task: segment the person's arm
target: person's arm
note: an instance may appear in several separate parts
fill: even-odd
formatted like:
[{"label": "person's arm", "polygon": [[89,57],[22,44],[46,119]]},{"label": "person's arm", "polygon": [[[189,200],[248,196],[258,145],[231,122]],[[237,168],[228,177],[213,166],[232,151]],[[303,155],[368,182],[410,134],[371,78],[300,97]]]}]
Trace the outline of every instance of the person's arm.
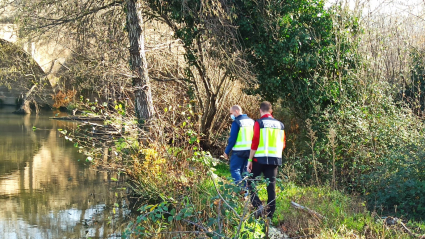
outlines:
[{"label": "person's arm", "polygon": [[225,150],[224,155],[227,158],[230,152],[236,143],[237,137],[238,137],[239,129],[239,125],[234,121],[231,126],[230,136],[228,140],[228,144]]},{"label": "person's arm", "polygon": [[253,137],[251,145],[251,150],[255,150],[255,152],[258,148],[259,144],[260,130],[260,126],[258,122],[256,120],[255,124],[254,122]]},{"label": "person's arm", "polygon": [[287,148],[286,147],[286,135],[284,130],[283,135],[283,149]]},{"label": "person's arm", "polygon": [[260,127],[258,122],[255,122],[254,127],[254,132],[251,147],[250,154],[248,159],[247,170],[249,172],[251,172],[252,168],[252,161],[258,148],[259,143],[260,131]]}]

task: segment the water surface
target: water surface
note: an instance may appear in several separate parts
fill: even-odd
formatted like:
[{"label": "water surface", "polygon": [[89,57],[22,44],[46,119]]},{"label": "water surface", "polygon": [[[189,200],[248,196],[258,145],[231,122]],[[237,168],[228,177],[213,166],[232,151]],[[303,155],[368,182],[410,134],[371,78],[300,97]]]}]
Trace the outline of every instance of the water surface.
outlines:
[{"label": "water surface", "polygon": [[58,134],[58,129],[68,129],[76,126],[76,122],[50,120],[49,118],[58,113],[50,111],[42,112],[38,115],[18,115],[12,114],[14,108],[10,107],[0,108],[0,238],[30,238],[35,239],[44,238],[119,238],[123,220],[128,211],[122,209],[126,205],[122,190],[118,190],[124,185],[110,180],[111,174],[90,169],[90,163],[85,161],[86,157],[78,152],[71,142],[65,140]]}]

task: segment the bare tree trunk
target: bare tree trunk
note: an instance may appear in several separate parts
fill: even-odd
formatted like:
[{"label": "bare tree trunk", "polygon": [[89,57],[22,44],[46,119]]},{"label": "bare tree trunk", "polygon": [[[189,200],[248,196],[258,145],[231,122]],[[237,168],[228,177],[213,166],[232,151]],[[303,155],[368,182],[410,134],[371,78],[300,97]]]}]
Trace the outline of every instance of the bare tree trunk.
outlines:
[{"label": "bare tree trunk", "polygon": [[216,95],[212,93],[208,99],[207,98],[207,102],[206,106],[209,108],[205,108],[201,119],[201,132],[206,136],[204,136],[206,141],[210,141],[211,132],[213,125],[212,123],[217,112],[217,108]]},{"label": "bare tree trunk", "polygon": [[[19,114],[31,114],[30,101],[29,97],[32,93],[37,87],[37,85],[33,85],[27,93],[26,92],[23,98],[22,104],[19,109],[14,112],[14,113]],[[38,114],[38,109],[37,112]]]},{"label": "bare tree trunk", "polygon": [[148,120],[153,116],[153,107],[152,96],[149,81],[147,65],[144,48],[144,36],[142,32],[143,20],[141,13],[138,9],[140,9],[140,3],[137,3],[137,0],[126,0],[127,8],[127,20],[128,34],[130,45],[130,61],[132,72],[137,76],[133,79],[133,83],[135,90],[135,107],[136,115],[140,123],[144,124]]}]

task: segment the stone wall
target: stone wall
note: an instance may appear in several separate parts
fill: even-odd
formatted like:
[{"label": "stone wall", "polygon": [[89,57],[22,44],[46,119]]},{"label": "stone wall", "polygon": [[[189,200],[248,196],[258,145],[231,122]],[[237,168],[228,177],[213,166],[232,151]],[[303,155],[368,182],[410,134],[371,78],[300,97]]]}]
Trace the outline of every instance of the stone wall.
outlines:
[{"label": "stone wall", "polygon": [[4,86],[0,86],[0,99],[4,105],[16,105],[16,101],[20,94],[21,93],[17,90],[12,90],[14,89],[9,90],[8,88]]},{"label": "stone wall", "polygon": [[66,66],[66,62],[72,55],[72,50],[65,46],[60,44],[54,39],[38,39],[34,41],[27,39],[19,39],[17,35],[17,30],[15,24],[5,23],[0,23],[0,39],[2,39],[15,44],[25,50],[38,64],[43,70],[46,74],[53,88],[56,89],[58,83],[58,77],[56,77],[57,73],[63,70]]},{"label": "stone wall", "polygon": [[[5,86],[0,86],[0,102],[4,105],[11,105],[13,106],[17,104],[17,100],[24,94],[26,93],[26,89],[24,89],[17,87],[13,87],[9,89]],[[53,99],[52,97],[54,93],[52,88],[50,85],[46,85],[43,89],[34,96],[33,96],[35,101],[41,106],[51,106],[54,104]]]},{"label": "stone wall", "polygon": [[23,99],[29,89],[33,87],[34,82],[38,83],[38,88],[34,89],[34,93],[29,96],[28,100],[35,100],[40,105],[52,105],[53,103],[52,97],[54,93],[53,89],[49,81],[45,77],[45,73],[41,67],[32,59],[31,55],[20,47],[13,43],[0,39],[0,99],[2,104],[7,105],[16,105],[18,99]]},{"label": "stone wall", "polygon": [[[54,87],[58,84],[55,74],[61,70],[66,63],[66,59],[71,55],[71,50],[57,44],[54,39],[37,40],[25,39],[19,39],[17,32],[17,26],[13,22],[13,9],[9,8],[0,15],[0,39],[5,40],[13,44],[28,53],[43,71],[42,75],[47,76],[48,82],[45,83],[43,89],[33,96],[33,99],[40,105],[53,105],[52,95],[54,94]],[[0,102],[4,105],[16,105],[18,99],[24,95],[30,87],[25,83],[28,79],[15,79],[10,82],[9,88],[3,85],[0,85]],[[4,0],[0,0],[1,3]]]}]

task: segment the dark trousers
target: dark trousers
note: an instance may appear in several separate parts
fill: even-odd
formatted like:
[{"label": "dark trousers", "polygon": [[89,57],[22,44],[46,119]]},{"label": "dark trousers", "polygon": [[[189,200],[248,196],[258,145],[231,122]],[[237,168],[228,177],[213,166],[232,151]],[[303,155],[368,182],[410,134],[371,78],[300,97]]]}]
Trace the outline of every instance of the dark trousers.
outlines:
[{"label": "dark trousers", "polygon": [[[252,169],[251,173],[253,174],[252,178],[254,179],[262,174],[263,174],[265,178],[269,180],[269,184],[267,186],[267,193],[268,195],[267,206],[264,207],[268,208],[266,212],[268,217],[272,218],[275,211],[276,205],[276,190],[275,192],[277,172],[278,166],[276,165],[271,165],[261,164],[257,162],[253,162]],[[251,184],[251,181],[249,181],[249,186],[251,194],[251,202],[255,209],[262,205],[262,203],[254,189]]]}]

